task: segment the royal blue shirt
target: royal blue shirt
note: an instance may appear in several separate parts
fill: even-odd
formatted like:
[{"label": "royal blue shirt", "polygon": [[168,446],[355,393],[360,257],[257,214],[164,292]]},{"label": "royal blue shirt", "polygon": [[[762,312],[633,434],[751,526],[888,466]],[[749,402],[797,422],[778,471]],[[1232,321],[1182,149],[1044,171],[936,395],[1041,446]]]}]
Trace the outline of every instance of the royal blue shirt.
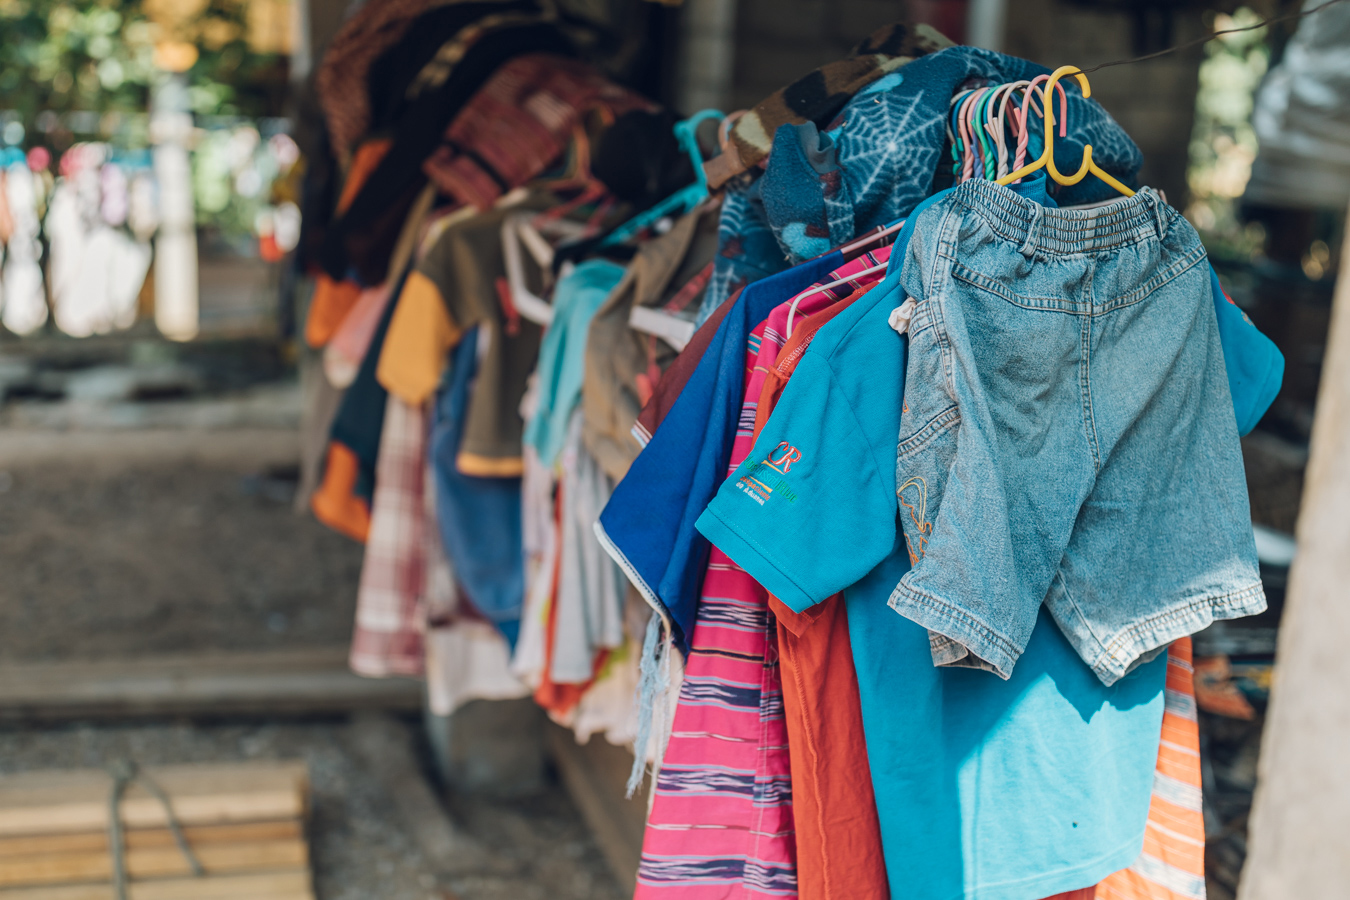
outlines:
[{"label": "royal blue shirt", "polygon": [[741,408],[747,336],[780,303],[817,282],[845,261],[842,253],[834,252],[748,285],[733,304],[673,407],[614,491],[595,528],[600,541],[648,602],[672,624],[674,640],[686,653],[710,545],[694,525],[726,475]]}]

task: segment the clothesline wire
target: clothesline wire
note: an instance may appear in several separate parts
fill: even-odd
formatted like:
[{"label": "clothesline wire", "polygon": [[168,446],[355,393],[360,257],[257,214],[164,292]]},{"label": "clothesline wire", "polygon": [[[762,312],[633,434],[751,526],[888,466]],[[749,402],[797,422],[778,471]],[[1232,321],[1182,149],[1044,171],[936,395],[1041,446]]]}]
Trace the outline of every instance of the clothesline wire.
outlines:
[{"label": "clothesline wire", "polygon": [[1087,75],[1106,68],[1148,61],[1203,44],[1222,36],[1256,30],[1272,25],[1304,18],[1345,0],[1326,0],[1313,8],[1266,19],[1252,25],[1215,31],[1204,37],[1174,46],[1152,53],[1132,58],[1106,62],[1084,69],[1079,70],[1079,74]]}]

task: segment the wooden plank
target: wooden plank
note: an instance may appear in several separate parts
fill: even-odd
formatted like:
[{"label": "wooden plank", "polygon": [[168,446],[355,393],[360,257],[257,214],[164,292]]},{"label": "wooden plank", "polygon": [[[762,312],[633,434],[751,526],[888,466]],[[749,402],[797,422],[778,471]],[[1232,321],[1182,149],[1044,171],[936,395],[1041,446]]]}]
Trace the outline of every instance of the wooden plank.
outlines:
[{"label": "wooden plank", "polygon": [[131,465],[142,465],[189,460],[246,473],[262,467],[295,463],[299,456],[299,440],[295,429],[246,427],[220,429],[159,427],[118,430],[101,429],[77,430],[7,425],[0,433],[0,465],[9,469],[55,465],[78,465],[98,471],[111,471]]},{"label": "wooden plank", "polygon": [[[113,876],[111,856],[105,852],[44,854],[0,860],[0,886],[11,886],[109,881]],[[308,865],[308,851],[304,839],[246,843],[206,844],[192,849],[207,875],[295,868]],[[125,855],[128,878],[139,879],[191,875],[191,868],[178,847],[154,847],[146,849],[130,849]]]},{"label": "wooden plank", "polygon": [[615,877],[626,891],[634,889],[642,848],[646,810],[645,798],[640,794],[631,799],[625,798],[625,786],[633,757],[626,749],[612,745],[596,735],[585,745],[578,745],[572,732],[550,722],[546,728],[547,746],[558,767],[564,786],[590,828]]},{"label": "wooden plank", "polygon": [[[223,765],[196,765],[147,768],[147,772],[170,797],[176,818],[184,825],[212,824],[301,818],[305,815],[308,790],[306,769],[303,763],[258,762]],[[26,835],[96,831],[107,827],[111,776],[100,770],[39,771],[0,778],[0,836]],[[168,827],[163,804],[137,783],[127,789],[120,807],[122,821],[130,828]]]},{"label": "wooden plank", "polygon": [[[183,833],[190,846],[217,843],[241,843],[291,839],[303,837],[303,828],[300,820],[283,820],[233,824],[184,826]],[[92,832],[0,837],[0,865],[6,858],[55,853],[108,852],[108,835],[106,830]],[[133,829],[124,832],[124,846],[129,849],[140,849],[177,846],[172,834],[167,828]]]},{"label": "wooden plank", "polygon": [[[313,900],[314,896],[308,869],[267,873],[196,878],[181,878],[130,883],[128,900]],[[0,889],[0,900],[115,900],[111,884],[67,885],[30,888]]]},{"label": "wooden plank", "polygon": [[373,709],[413,711],[421,708],[423,687],[419,680],[403,678],[373,679],[354,675],[347,666],[347,647],[295,651],[150,657],[124,660],[41,663],[9,663],[0,665],[0,721],[180,715],[279,714],[334,712]]},{"label": "wooden plank", "polygon": [[1311,438],[1311,448],[1297,527],[1298,551],[1291,567],[1276,657],[1277,677],[1273,683],[1263,735],[1247,845],[1250,849],[1239,887],[1238,900],[1273,900],[1344,897],[1350,889],[1350,856],[1346,843],[1350,830],[1350,770],[1345,763],[1350,737],[1350,653],[1350,603],[1346,603],[1350,574],[1350,380],[1350,230],[1344,241]]}]

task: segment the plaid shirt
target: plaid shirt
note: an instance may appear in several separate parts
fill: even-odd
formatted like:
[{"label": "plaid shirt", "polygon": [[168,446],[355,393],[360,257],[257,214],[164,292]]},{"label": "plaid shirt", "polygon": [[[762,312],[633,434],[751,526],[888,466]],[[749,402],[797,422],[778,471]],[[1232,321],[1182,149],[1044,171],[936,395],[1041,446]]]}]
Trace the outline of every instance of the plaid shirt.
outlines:
[{"label": "plaid shirt", "polygon": [[418,677],[424,673],[424,637],[427,615],[424,600],[428,579],[427,541],[429,528],[424,492],[427,440],[427,425],[425,412],[389,395],[380,442],[370,526],[358,591],[356,619],[349,664],[356,673],[369,676],[409,675]]},{"label": "plaid shirt", "polygon": [[425,173],[440,191],[454,200],[481,210],[489,208],[503,193],[538,176],[561,157],[588,114],[597,112],[611,119],[629,111],[654,108],[648,100],[608,80],[584,62],[543,54],[518,57],[502,65],[456,116],[447,129],[442,146],[422,165]]}]

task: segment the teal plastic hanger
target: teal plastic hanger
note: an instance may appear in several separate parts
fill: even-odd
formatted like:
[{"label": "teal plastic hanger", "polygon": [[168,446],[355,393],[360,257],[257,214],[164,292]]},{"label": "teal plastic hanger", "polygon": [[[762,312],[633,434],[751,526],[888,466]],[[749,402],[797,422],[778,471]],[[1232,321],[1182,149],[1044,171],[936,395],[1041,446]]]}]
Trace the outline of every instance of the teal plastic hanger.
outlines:
[{"label": "teal plastic hanger", "polygon": [[983,168],[986,180],[991,180],[997,176],[996,167],[996,150],[986,129],[986,109],[995,91],[988,87],[972,107],[969,129],[977,136],[980,146],[979,164]]},{"label": "teal plastic hanger", "polygon": [[701,123],[710,119],[721,121],[726,115],[717,109],[704,109],[675,124],[674,133],[678,142],[690,157],[695,175],[695,182],[681,189],[618,227],[603,240],[600,246],[612,246],[623,243],[664,217],[683,214],[691,210],[709,196],[707,179],[703,169],[703,158],[697,142],[696,131]]}]

